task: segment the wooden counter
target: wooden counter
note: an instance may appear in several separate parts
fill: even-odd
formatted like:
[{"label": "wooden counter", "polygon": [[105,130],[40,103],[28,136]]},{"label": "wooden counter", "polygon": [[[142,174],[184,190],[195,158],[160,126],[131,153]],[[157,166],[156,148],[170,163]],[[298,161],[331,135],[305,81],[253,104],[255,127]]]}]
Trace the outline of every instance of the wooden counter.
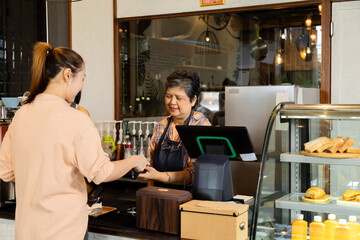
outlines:
[{"label": "wooden counter", "polygon": [[[89,232],[111,235],[115,236],[139,239],[146,239],[163,240],[167,239],[172,240],[176,240],[180,239],[180,235],[175,235],[152,231],[143,230],[136,227],[136,215],[127,214],[127,210],[136,206],[135,197],[135,193],[138,188],[145,186],[143,183],[133,183],[118,181],[110,183],[103,183],[104,190],[100,195],[104,206],[108,206],[117,208],[117,210],[97,217],[98,218],[89,217],[89,223],[88,228]],[[0,208],[0,218],[11,220],[14,220],[15,216],[15,204],[7,203],[4,207]]]}]

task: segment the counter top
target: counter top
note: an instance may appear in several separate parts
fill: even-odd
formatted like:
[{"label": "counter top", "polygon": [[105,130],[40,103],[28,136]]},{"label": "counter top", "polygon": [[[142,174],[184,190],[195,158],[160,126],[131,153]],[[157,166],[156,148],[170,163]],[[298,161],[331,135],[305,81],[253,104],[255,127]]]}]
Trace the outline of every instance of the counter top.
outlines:
[{"label": "counter top", "polygon": [[[131,212],[132,208],[136,207],[136,190],[145,186],[143,183],[132,183],[120,181],[116,181],[111,183],[103,183],[104,189],[100,196],[102,200],[103,206],[115,207],[117,210],[98,216],[97,218],[89,217],[89,224],[88,228],[89,232],[132,238],[161,240],[163,239],[176,240],[180,239],[181,236],[164,233],[139,229],[136,226],[136,215],[132,215]],[[7,203],[5,206],[0,208],[0,218],[10,219],[13,220],[15,216],[15,203]]]}]

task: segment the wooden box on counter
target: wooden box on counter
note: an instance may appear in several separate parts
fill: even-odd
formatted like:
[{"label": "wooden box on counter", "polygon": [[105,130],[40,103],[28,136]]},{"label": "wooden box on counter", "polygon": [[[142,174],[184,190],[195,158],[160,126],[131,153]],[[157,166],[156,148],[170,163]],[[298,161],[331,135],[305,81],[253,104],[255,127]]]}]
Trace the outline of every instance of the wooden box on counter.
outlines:
[{"label": "wooden box on counter", "polygon": [[136,207],[137,211],[136,218],[137,227],[145,229],[169,233],[174,234],[180,234],[180,217],[179,206],[183,203],[190,201],[192,197],[191,193],[187,191],[150,186],[139,189],[136,193]]}]

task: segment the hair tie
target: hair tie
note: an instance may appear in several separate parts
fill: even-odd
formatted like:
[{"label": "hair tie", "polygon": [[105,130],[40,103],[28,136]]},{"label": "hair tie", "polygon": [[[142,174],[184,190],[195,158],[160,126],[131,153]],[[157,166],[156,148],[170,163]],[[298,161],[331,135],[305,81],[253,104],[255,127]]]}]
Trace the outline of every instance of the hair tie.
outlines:
[{"label": "hair tie", "polygon": [[52,54],[54,50],[53,46],[52,48],[48,50],[49,54]]}]

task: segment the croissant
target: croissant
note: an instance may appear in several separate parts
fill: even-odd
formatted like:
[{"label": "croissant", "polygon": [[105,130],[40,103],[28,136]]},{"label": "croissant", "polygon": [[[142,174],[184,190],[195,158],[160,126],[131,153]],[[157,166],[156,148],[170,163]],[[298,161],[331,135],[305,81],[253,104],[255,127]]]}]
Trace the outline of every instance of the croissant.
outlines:
[{"label": "croissant", "polygon": [[318,187],[313,187],[309,188],[306,192],[305,195],[306,198],[315,199],[320,199],[324,197],[325,195],[325,191],[322,189]]},{"label": "croissant", "polygon": [[354,190],[346,190],[342,196],[344,201],[356,200],[354,199],[358,196],[360,196],[360,191]]}]

